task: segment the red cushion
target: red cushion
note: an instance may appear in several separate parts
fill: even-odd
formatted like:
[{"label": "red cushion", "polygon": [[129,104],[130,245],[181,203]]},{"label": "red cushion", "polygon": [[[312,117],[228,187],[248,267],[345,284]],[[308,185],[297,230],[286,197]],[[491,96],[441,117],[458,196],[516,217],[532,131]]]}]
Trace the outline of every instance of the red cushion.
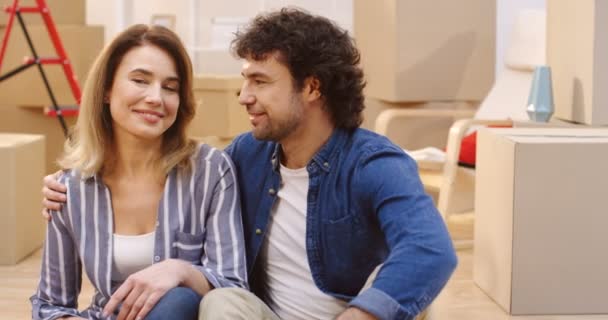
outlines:
[{"label": "red cushion", "polygon": [[[470,134],[462,138],[461,147],[459,155],[459,164],[463,166],[468,167],[474,168],[476,164],[476,143],[477,131],[475,131]],[[510,126],[488,126],[491,127],[512,127]]]},{"label": "red cushion", "polygon": [[465,136],[462,140],[461,145],[459,156],[459,164],[464,166],[471,167],[475,167],[476,159],[476,143],[477,131],[470,134]]}]

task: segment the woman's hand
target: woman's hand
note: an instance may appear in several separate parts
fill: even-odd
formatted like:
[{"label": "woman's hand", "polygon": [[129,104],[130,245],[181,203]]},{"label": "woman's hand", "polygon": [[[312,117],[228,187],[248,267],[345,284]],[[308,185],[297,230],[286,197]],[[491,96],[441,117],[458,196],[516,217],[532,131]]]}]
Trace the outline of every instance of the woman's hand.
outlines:
[{"label": "woman's hand", "polygon": [[336,316],[336,320],[373,320],[377,319],[375,316],[367,312],[362,310],[355,307],[349,307],[337,317]]},{"label": "woman's hand", "polygon": [[54,210],[58,211],[61,210],[62,204],[65,203],[67,198],[65,193],[67,192],[66,186],[58,182],[59,176],[60,178],[62,173],[63,172],[59,171],[52,174],[45,176],[43,180],[43,184],[42,193],[44,198],[42,203],[44,208],[43,207],[42,215],[48,220],[52,219],[49,210]]},{"label": "woman's hand", "polygon": [[190,271],[195,270],[190,263],[181,260],[175,259],[170,259],[151,265],[145,269],[130,275],[127,279],[116,291],[111,297],[103,311],[104,317],[112,314],[118,306],[122,303],[117,320],[132,319],[143,319],[158,302],[169,290],[178,286],[186,281]]}]

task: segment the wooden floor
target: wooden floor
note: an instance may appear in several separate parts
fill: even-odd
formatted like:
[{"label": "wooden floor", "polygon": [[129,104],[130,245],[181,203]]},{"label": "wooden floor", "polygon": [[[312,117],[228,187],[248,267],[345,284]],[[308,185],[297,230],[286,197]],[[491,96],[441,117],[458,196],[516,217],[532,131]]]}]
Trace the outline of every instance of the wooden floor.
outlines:
[{"label": "wooden floor", "polygon": [[[13,319],[17,320],[22,319],[31,319],[31,305],[28,298],[33,295],[38,285],[41,263],[41,250],[39,250],[16,265],[12,266],[0,266],[0,319]],[[79,297],[79,305],[81,309],[89,305],[94,292],[94,290],[88,279],[84,276],[81,294]]]},{"label": "wooden floor", "polygon": [[[449,283],[431,307],[426,320],[608,320],[608,315],[581,316],[553,316],[517,317],[508,315],[476,286],[472,280],[472,267],[473,261],[472,249],[458,251],[459,265]],[[30,312],[31,308],[28,299],[33,293],[38,281],[41,255],[39,250],[16,266],[0,266],[0,319],[31,319]],[[85,278],[82,292],[79,301],[81,308],[89,305],[93,290],[89,283]]]},{"label": "wooden floor", "polygon": [[428,313],[426,320],[608,320],[608,315],[580,315],[558,316],[510,316],[488,297],[473,281],[473,249],[458,250],[459,264],[454,274],[443,291],[431,306]]}]

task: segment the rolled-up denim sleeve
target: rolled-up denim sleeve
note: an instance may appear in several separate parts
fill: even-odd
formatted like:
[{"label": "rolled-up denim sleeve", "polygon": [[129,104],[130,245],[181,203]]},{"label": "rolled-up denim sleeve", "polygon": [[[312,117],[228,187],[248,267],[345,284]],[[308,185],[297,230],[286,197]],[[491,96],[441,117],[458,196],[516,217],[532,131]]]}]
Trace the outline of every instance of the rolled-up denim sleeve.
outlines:
[{"label": "rolled-up denim sleeve", "polygon": [[415,162],[400,149],[396,147],[379,146],[369,148],[364,152],[358,165],[355,177],[357,185],[364,186],[356,189],[360,192],[359,196],[372,206],[389,248],[388,258],[384,262],[370,288],[363,291],[351,301],[349,305],[363,309],[382,319],[412,319],[427,307],[438,294],[448,281],[457,264],[457,258],[445,224],[430,197],[425,192],[419,177]]}]

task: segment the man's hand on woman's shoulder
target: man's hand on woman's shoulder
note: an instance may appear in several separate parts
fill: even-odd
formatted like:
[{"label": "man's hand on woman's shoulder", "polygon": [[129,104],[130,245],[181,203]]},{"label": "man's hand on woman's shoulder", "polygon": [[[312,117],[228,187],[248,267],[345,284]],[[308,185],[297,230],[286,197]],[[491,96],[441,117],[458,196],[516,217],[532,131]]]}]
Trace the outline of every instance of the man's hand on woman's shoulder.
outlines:
[{"label": "man's hand on woman's shoulder", "polygon": [[66,186],[58,182],[59,178],[61,177],[62,171],[58,171],[54,173],[46,176],[45,176],[43,180],[43,186],[42,190],[43,198],[42,204],[43,204],[42,216],[48,220],[51,220],[50,210],[54,210],[57,211],[61,210],[62,206],[67,200],[66,194],[67,190]]}]

